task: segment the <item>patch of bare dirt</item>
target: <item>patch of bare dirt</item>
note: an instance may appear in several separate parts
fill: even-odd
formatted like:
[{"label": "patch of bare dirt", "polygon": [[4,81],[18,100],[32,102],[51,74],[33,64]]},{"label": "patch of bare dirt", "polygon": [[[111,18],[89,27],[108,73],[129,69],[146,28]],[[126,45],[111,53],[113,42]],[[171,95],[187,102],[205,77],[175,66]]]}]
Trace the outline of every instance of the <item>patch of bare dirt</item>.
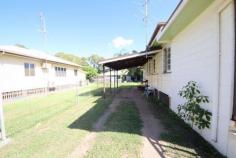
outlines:
[{"label": "patch of bare dirt", "polygon": [[135,89],[127,90],[129,91],[123,92],[123,95],[126,95],[135,102],[136,105],[139,110],[143,124],[142,132],[143,138],[143,146],[141,150],[141,157],[144,158],[165,158],[164,151],[161,144],[160,145],[159,138],[161,133],[164,132],[164,128],[160,121],[154,116],[147,101],[141,93]]},{"label": "patch of bare dirt", "polygon": [[119,94],[122,94],[122,92],[121,92],[114,98],[112,103],[109,107],[105,112],[93,126],[93,131],[88,134],[80,143],[80,145],[75,148],[73,152],[69,155],[69,158],[80,158],[84,157],[87,153],[92,147],[95,143],[96,138],[97,134],[97,132],[102,131],[104,129],[104,125],[109,116],[114,112],[115,112],[116,108],[119,104],[122,99],[121,98]]}]

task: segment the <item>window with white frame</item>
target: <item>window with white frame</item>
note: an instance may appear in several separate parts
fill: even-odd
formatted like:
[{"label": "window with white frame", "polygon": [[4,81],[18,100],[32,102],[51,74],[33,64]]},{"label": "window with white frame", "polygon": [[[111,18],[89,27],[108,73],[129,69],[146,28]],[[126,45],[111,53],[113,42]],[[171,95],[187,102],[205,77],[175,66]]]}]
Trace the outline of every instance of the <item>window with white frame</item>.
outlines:
[{"label": "window with white frame", "polygon": [[164,73],[167,73],[171,72],[171,49],[169,46],[168,48],[164,48],[164,62],[163,60],[164,64],[163,66],[164,68]]},{"label": "window with white frame", "polygon": [[65,77],[66,75],[66,68],[56,67],[55,68],[55,75],[58,77]]},{"label": "window with white frame", "polygon": [[24,63],[25,75],[26,76],[35,76],[35,65],[31,63]]}]

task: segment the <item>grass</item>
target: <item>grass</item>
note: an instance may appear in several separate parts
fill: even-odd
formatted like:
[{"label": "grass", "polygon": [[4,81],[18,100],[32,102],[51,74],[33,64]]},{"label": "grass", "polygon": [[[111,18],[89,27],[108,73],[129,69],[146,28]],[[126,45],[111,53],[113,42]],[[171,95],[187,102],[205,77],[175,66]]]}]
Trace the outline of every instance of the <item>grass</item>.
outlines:
[{"label": "grass", "polygon": [[127,157],[140,157],[141,138],[141,134],[142,122],[140,118],[138,109],[136,107],[134,102],[129,101],[126,102],[121,102],[117,109],[108,119],[105,125],[105,129],[104,131],[99,133],[95,144],[86,157],[91,158],[95,157],[100,158],[105,158],[110,157],[114,158]]},{"label": "grass", "polygon": [[152,97],[150,100],[151,104],[150,105],[153,110],[152,110],[159,120],[160,119],[164,126],[167,131],[167,132],[161,134],[161,138],[160,138],[163,143],[163,147],[165,148],[165,154],[169,157],[177,157],[175,158],[184,157],[193,158],[197,157],[208,158],[223,158],[223,156],[211,145],[206,141],[196,132],[182,120],[173,112],[163,104],[159,102],[159,101]]},{"label": "grass", "polygon": [[[4,106],[5,121],[7,134],[12,140],[10,144],[0,149],[0,157],[2,158],[25,157],[23,158],[32,157],[36,158],[47,157],[54,158],[66,157],[80,142],[80,141],[92,128],[93,123],[101,116],[112,100],[112,96],[108,95],[105,100],[101,98],[101,89],[97,89],[96,85],[92,85],[81,89],[79,97],[79,105],[76,105],[76,101],[75,90],[71,90],[60,92],[50,94],[46,96],[42,96],[21,100]],[[88,113],[93,108],[93,112],[85,118],[83,118],[83,121],[76,124],[73,123],[78,119]],[[86,126],[86,129],[79,127]]]}]

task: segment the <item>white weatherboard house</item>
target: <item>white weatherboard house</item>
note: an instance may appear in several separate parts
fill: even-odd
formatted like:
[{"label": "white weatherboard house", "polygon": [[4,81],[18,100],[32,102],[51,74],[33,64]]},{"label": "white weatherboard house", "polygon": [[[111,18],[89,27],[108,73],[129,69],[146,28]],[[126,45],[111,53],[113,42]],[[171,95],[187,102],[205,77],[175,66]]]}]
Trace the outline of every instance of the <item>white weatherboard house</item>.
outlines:
[{"label": "white weatherboard house", "polygon": [[161,46],[163,48],[144,65],[144,79],[147,79],[151,86],[168,95],[170,99],[170,108],[177,113],[177,106],[183,102],[183,99],[178,95],[178,91],[190,81],[196,81],[200,86],[202,93],[210,98],[210,103],[203,106],[207,109],[212,112],[212,121],[211,128],[201,131],[195,128],[201,135],[224,155],[231,158],[236,158],[236,128],[235,95],[235,79],[234,75],[235,69],[235,4],[233,0],[182,0],[179,4],[174,12],[165,24],[161,23],[158,25],[149,44],[149,47]]},{"label": "white weatherboard house", "polygon": [[0,46],[0,89],[3,94],[3,99],[11,99],[17,97],[25,96],[38,93],[42,93],[58,89],[70,87],[74,85],[80,84],[81,85],[85,83],[86,79],[85,73],[81,70],[81,66],[75,64],[42,52],[35,50],[23,48],[16,46]]},{"label": "white weatherboard house", "polygon": [[200,87],[202,94],[209,97],[210,102],[202,107],[212,112],[211,129],[199,130],[195,127],[194,128],[197,132],[223,154],[230,158],[236,158],[236,68],[236,64],[235,20],[235,8],[236,0],[181,0],[175,10],[170,17],[167,22],[162,22],[158,24],[151,38],[146,51],[121,57],[109,59],[102,61],[103,67],[108,67],[117,70],[139,66],[143,66],[143,79],[148,81],[149,85],[157,90],[160,99],[168,103],[171,110],[177,113],[177,106],[184,103],[185,100],[178,95],[179,91],[190,81],[196,81]]}]

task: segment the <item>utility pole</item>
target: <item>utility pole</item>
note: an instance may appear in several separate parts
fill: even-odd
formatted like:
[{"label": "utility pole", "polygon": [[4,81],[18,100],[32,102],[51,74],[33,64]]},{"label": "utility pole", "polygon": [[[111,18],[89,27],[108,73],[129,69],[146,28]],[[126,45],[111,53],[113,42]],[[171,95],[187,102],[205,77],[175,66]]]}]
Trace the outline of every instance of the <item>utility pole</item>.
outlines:
[{"label": "utility pole", "polygon": [[[145,1],[144,4],[145,14],[143,19],[145,27],[145,33],[146,47],[146,51],[148,47],[148,10],[149,0],[143,0]],[[147,59],[147,55],[146,53],[146,57]]]},{"label": "utility pole", "polygon": [[43,37],[43,46],[45,52],[46,50],[46,46],[47,36],[46,23],[45,18],[43,12],[40,12],[40,27],[39,31],[42,33]]},{"label": "utility pole", "polygon": [[[145,33],[146,47],[146,51],[145,49],[146,55],[146,60],[148,57],[148,10],[149,0],[144,0],[144,4],[145,14],[143,19],[145,27]],[[150,71],[149,68],[149,59],[147,63],[148,69],[148,71]]]}]

